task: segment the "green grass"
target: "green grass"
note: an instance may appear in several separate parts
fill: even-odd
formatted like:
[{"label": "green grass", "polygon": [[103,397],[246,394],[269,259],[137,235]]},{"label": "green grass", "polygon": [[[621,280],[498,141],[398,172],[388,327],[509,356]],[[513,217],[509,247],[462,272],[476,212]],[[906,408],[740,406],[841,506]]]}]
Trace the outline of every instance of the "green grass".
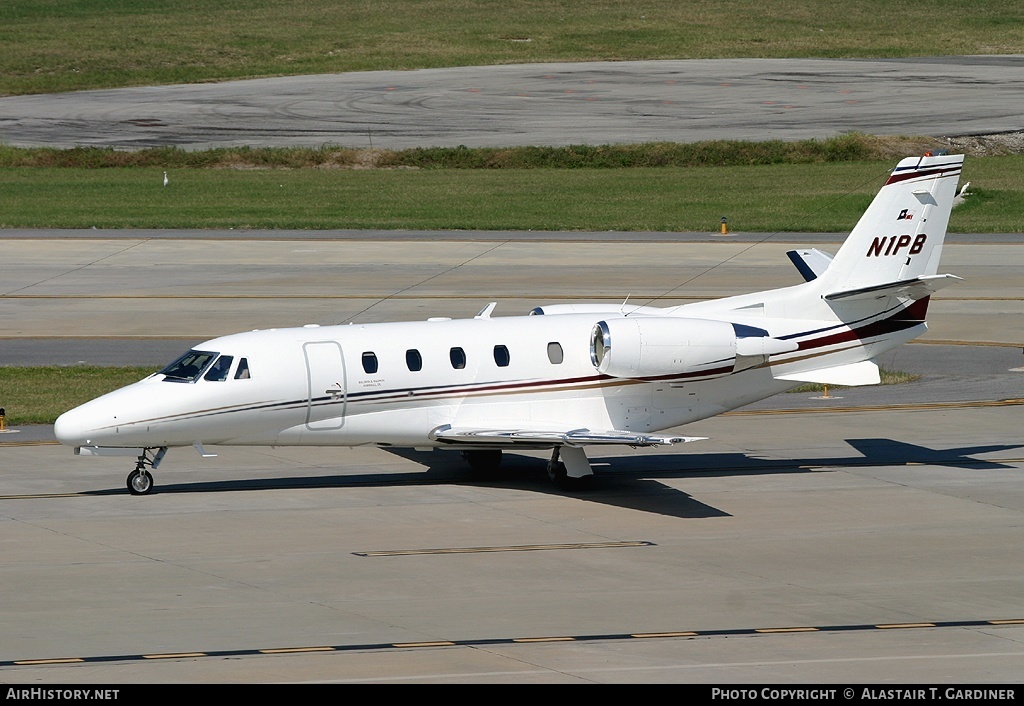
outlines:
[{"label": "green grass", "polygon": [[0,95],[319,73],[566,61],[758,57],[907,57],[911,56],[1021,53],[1024,48],[1024,6],[1017,0],[980,0],[966,5],[959,0],[852,0],[842,3],[823,3],[816,0],[705,0],[699,3],[652,0],[637,4],[611,0],[505,0],[306,0],[297,3],[272,0],[3,0],[0,11]]},{"label": "green grass", "polygon": [[[365,229],[716,231],[724,215],[735,232],[843,232],[853,226],[896,162],[882,161],[687,168],[640,167],[628,169],[330,169],[171,169],[169,187],[163,187],[160,168],[0,168],[0,228]],[[953,213],[951,232],[1023,232],[1024,224],[1024,155],[968,159],[962,180],[971,181],[973,196]]]},{"label": "green grass", "polygon": [[241,147],[194,150],[166,147],[127,151],[101,147],[51,148],[19,148],[0,145],[0,167],[73,167],[98,169],[123,167],[275,169],[332,168],[507,169],[556,168],[561,169],[663,167],[738,166],[835,162],[878,159],[942,149],[946,146],[941,138],[872,136],[861,133],[850,133],[823,140],[767,141],[762,142],[717,140],[692,143],[655,142],[629,145],[574,145],[563,147],[533,146],[491,148],[441,147],[398,150],[373,150],[336,147]]},{"label": "green grass", "polygon": [[160,369],[143,367],[57,366],[23,367],[0,366],[0,398],[6,413],[6,425],[11,426],[26,424],[52,424],[59,414],[105,393],[139,380]]},{"label": "green grass", "polygon": [[[48,147],[23,148],[0,145],[0,167],[155,168],[184,169],[212,168],[245,169],[357,168],[474,169],[601,169],[655,167],[745,166],[887,160],[908,155],[952,149],[947,139],[922,136],[876,136],[853,132],[825,139],[751,141],[717,140],[692,143],[651,142],[636,144],[572,145],[563,147],[535,146],[489,148],[441,147],[392,150],[334,147],[238,147],[192,150],[168,147],[127,150],[99,147],[52,148]],[[1001,152],[988,152],[990,156],[1013,154],[1008,148]]]}]

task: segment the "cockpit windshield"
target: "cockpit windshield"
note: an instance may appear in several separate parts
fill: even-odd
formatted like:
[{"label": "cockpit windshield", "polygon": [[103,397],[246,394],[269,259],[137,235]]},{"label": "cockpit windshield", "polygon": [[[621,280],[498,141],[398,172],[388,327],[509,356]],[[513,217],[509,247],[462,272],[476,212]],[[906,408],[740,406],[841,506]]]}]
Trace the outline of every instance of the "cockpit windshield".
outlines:
[{"label": "cockpit windshield", "polygon": [[220,354],[216,352],[190,350],[160,371],[165,377],[165,381],[180,382],[194,382],[214,359]]}]

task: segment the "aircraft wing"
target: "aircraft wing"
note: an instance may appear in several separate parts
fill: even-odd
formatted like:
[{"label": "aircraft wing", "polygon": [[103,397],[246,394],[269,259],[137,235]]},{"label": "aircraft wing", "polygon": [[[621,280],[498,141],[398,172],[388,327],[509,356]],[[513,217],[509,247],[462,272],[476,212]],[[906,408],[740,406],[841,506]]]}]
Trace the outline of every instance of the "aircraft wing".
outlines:
[{"label": "aircraft wing", "polygon": [[431,437],[454,444],[488,446],[516,446],[549,448],[558,445],[577,447],[592,445],[626,445],[636,447],[645,446],[649,447],[702,440],[707,437],[691,437],[642,433],[619,430],[596,431],[587,429],[566,429],[562,430],[548,429],[505,429],[454,427],[450,425],[442,425],[433,431]]}]

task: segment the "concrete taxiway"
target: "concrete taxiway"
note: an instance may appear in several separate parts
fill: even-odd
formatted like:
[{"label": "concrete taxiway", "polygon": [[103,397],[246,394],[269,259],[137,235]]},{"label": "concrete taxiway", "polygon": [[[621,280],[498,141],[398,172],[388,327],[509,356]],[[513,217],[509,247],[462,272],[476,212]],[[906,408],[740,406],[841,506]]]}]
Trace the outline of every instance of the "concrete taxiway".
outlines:
[{"label": "concrete taxiway", "polygon": [[[87,459],[53,443],[49,427],[26,427],[0,437],[0,521],[3,525],[4,634],[0,639],[0,681],[11,683],[321,682],[422,683],[1019,683],[1024,649],[1024,531],[1024,439],[1020,434],[1024,396],[1022,290],[1014,274],[1024,241],[963,236],[946,245],[943,268],[966,279],[933,298],[927,343],[906,345],[883,364],[925,375],[912,384],[784,395],[685,429],[710,439],[680,448],[605,451],[594,458],[599,483],[587,494],[563,494],[544,477],[544,454],[507,454],[506,475],[489,483],[472,481],[456,453],[354,449],[220,449],[216,459],[174,449],[157,471],[154,495],[132,498],[123,487],[133,459]],[[681,235],[678,242],[580,242],[580,234],[523,241],[389,240],[385,232],[341,240],[280,237],[248,242],[99,233],[76,239],[4,238],[3,349],[63,356],[55,362],[123,362],[124,346],[154,346],[133,361],[159,364],[202,338],[246,328],[474,313],[490,300],[506,315],[556,300],[713,296],[796,282],[785,236],[761,244]]]},{"label": "concrete taxiway", "polygon": [[711,439],[681,450],[626,451],[597,455],[598,485],[584,496],[557,492],[544,477],[542,457],[510,456],[507,478],[472,483],[456,459],[441,452],[401,455],[375,450],[224,449],[216,459],[202,459],[189,450],[173,451],[159,471],[155,495],[131,498],[122,485],[127,466],[72,457],[68,449],[52,446],[0,446],[4,556],[4,634],[0,642],[0,681],[9,683],[286,682],[442,683],[1020,683],[1024,622],[1019,599],[1024,583],[1024,454],[1019,407],[967,406],[719,417],[688,428]]}]

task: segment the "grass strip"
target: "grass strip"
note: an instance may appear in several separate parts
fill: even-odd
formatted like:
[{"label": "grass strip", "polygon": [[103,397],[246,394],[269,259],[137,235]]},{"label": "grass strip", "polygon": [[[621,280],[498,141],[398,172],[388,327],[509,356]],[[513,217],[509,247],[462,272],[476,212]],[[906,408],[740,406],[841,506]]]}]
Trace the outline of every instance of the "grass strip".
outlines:
[{"label": "grass strip", "polygon": [[506,0],[498,4],[489,0],[305,0],[296,3],[273,0],[107,0],[3,0],[0,9],[0,94],[60,92],[131,85],[151,85],[289,75],[546,62],[729,58],[872,58],[1019,53],[1024,43],[1024,6],[1017,0],[984,0],[967,5],[955,0],[856,0],[826,4],[816,0],[705,0],[699,3],[652,0],[637,4],[610,0]]},{"label": "grass strip", "polygon": [[[720,167],[639,167],[628,169],[256,169],[169,169],[170,185],[163,187],[161,168],[0,167],[4,201],[0,214],[1,228],[311,229],[534,230],[716,232],[724,216],[733,232],[845,232],[852,228],[893,167],[893,160],[879,161]],[[950,232],[1004,233],[1024,231],[1024,156],[972,158],[965,165],[962,182],[970,181],[973,196],[953,213]]]},{"label": "grass strip", "polygon": [[36,367],[0,366],[0,406],[5,409],[7,426],[28,424],[52,424],[61,413],[103,394],[141,379],[160,369],[147,367],[108,367],[84,366],[42,366]]}]

